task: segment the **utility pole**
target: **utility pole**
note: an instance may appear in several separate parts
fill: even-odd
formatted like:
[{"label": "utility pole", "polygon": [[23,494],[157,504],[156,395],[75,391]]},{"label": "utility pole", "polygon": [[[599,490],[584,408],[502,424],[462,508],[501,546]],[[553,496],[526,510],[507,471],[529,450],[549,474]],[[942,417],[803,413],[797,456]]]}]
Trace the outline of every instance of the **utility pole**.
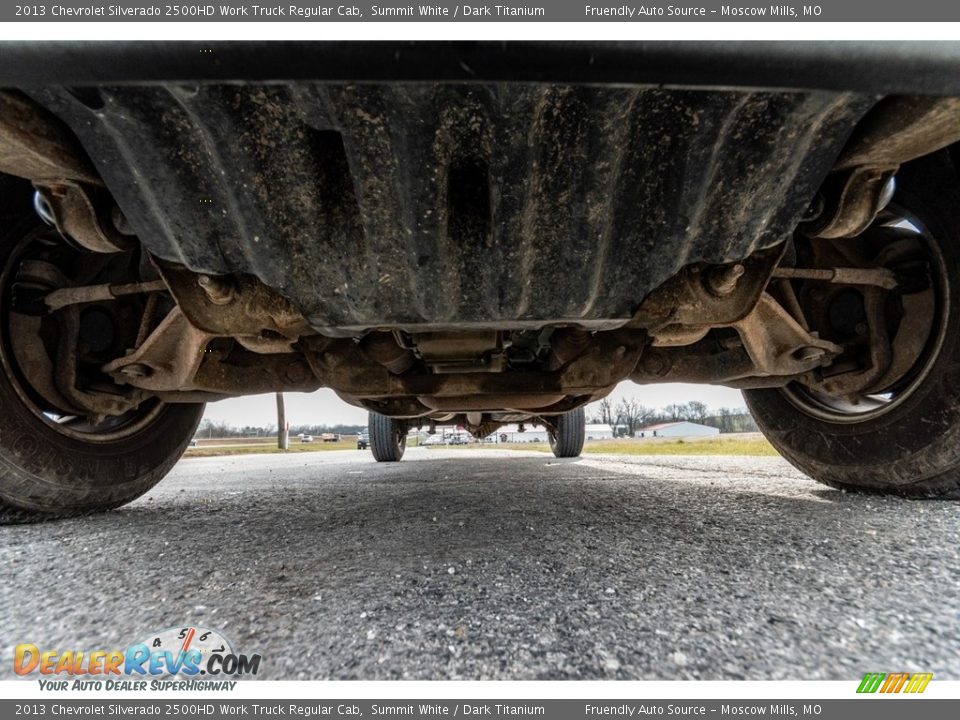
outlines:
[{"label": "utility pole", "polygon": [[278,424],[278,448],[282,450],[288,450],[289,444],[289,429],[286,422],[285,413],[284,400],[282,392],[276,392]]}]

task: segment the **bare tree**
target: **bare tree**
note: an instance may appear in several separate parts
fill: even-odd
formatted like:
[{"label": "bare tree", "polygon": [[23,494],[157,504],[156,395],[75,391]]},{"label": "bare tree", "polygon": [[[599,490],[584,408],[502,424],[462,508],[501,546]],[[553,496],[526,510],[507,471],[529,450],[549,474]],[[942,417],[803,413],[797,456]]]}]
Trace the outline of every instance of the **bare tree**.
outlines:
[{"label": "bare tree", "polygon": [[724,407],[719,409],[718,413],[719,427],[721,433],[728,433],[733,432],[733,419],[732,421],[733,412],[728,408]]},{"label": "bare tree", "polygon": [[637,412],[638,427],[643,427],[653,423],[657,416],[657,412],[653,409],[642,405],[638,405]]},{"label": "bare tree", "polygon": [[635,401],[631,398],[622,398],[616,406],[617,425],[623,425],[626,431],[629,436],[633,437],[635,429],[633,418],[633,413]]},{"label": "bare tree", "polygon": [[628,435],[634,437],[638,429],[642,427],[650,421],[654,417],[654,412],[649,408],[641,404],[635,398],[624,398],[616,405],[617,425],[622,424],[625,428]]},{"label": "bare tree", "polygon": [[664,407],[662,411],[666,420],[674,422],[686,419],[687,409],[685,405],[675,404],[671,404]]},{"label": "bare tree", "polygon": [[687,403],[687,419],[703,424],[706,420],[708,416],[708,408],[705,403],[698,401],[691,401]]},{"label": "bare tree", "polygon": [[615,420],[614,415],[614,409],[613,404],[609,397],[605,397],[599,402],[600,422],[604,424],[613,425]]}]

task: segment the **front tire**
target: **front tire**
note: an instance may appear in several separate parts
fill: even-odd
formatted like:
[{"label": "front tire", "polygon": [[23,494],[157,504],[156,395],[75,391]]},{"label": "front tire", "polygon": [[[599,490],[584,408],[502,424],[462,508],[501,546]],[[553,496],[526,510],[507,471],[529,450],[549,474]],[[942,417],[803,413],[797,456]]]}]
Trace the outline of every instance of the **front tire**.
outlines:
[{"label": "front tire", "polygon": [[373,412],[369,412],[369,445],[375,460],[379,462],[396,462],[402,459],[406,445],[406,435],[405,428],[398,420]]},{"label": "front tire", "polygon": [[[122,415],[105,417],[96,422],[83,416],[66,414],[48,401],[33,385],[15,349],[34,342],[36,335],[25,335],[24,325],[14,323],[13,301],[17,272],[39,242],[44,250],[58,247],[59,237],[44,227],[25,222],[12,228],[0,241],[0,425],[0,524],[27,522],[89,514],[118,507],[142,495],[162,479],[181,456],[193,436],[203,414],[204,404],[169,405],[149,398]],[[43,363],[40,355],[27,356],[35,367]]]},{"label": "front tire", "polygon": [[549,432],[550,446],[555,456],[559,458],[568,458],[577,457],[581,454],[585,440],[585,410],[581,407],[556,417],[556,432]]},{"label": "front tire", "polygon": [[892,395],[887,407],[881,406],[874,412],[851,413],[845,416],[827,403],[819,407],[808,400],[801,387],[744,391],[745,400],[762,432],[788,461],[815,480],[839,489],[919,497],[960,498],[960,179],[946,154],[942,153],[904,167],[897,177],[898,187],[894,202],[922,227],[939,265],[939,285],[936,332],[927,343],[929,349],[911,371],[912,379]]},{"label": "front tire", "polygon": [[11,392],[5,374],[0,379],[0,403],[4,409],[0,416],[0,524],[31,522],[90,514],[115,508],[130,502],[149,490],[163,478],[180,458],[190,441],[203,414],[204,405],[158,405],[152,419],[133,434],[108,442],[86,441],[64,435],[50,428],[27,410]]}]

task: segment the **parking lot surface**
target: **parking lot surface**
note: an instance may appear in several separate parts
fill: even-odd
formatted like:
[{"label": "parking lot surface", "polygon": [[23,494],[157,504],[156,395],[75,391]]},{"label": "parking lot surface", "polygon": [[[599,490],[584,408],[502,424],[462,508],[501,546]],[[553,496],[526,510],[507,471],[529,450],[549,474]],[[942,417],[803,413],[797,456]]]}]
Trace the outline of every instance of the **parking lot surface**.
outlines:
[{"label": "parking lot surface", "polygon": [[220,630],[239,652],[262,654],[260,677],[272,679],[598,679],[856,679],[868,671],[931,671],[940,679],[960,679],[960,516],[956,503],[919,502],[846,494],[817,485],[777,458],[588,456],[570,461],[535,452],[410,448],[402,464],[376,464],[368,452],[346,451],[183,460],[152,492],[123,509],[90,518],[0,528],[0,678],[11,679],[13,644],[23,641],[58,649],[119,649],[160,629],[189,624]]}]

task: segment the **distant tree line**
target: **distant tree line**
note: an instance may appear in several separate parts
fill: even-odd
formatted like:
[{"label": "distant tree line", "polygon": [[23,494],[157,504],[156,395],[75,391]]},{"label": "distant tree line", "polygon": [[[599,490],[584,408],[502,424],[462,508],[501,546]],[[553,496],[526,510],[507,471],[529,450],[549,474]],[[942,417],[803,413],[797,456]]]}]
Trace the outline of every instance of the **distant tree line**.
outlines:
[{"label": "distant tree line", "polygon": [[744,432],[754,432],[758,430],[755,422],[746,407],[736,408],[723,408],[713,411],[704,403],[695,400],[684,404],[671,404],[659,409],[647,407],[634,398],[624,398],[615,404],[609,397],[598,402],[597,413],[590,418],[588,422],[611,425],[618,434],[634,437],[641,428],[656,424],[683,421],[688,421],[719,428],[721,433]]},{"label": "distant tree line", "polygon": [[[245,426],[239,427],[227,422],[204,419],[201,423],[195,436],[199,438],[245,438],[274,436],[277,432],[276,422],[266,423],[260,426]],[[354,435],[364,428],[364,425],[343,425],[309,424],[295,425],[291,424],[290,433],[293,437],[301,433],[318,436],[324,433],[332,433],[344,435]]]}]

